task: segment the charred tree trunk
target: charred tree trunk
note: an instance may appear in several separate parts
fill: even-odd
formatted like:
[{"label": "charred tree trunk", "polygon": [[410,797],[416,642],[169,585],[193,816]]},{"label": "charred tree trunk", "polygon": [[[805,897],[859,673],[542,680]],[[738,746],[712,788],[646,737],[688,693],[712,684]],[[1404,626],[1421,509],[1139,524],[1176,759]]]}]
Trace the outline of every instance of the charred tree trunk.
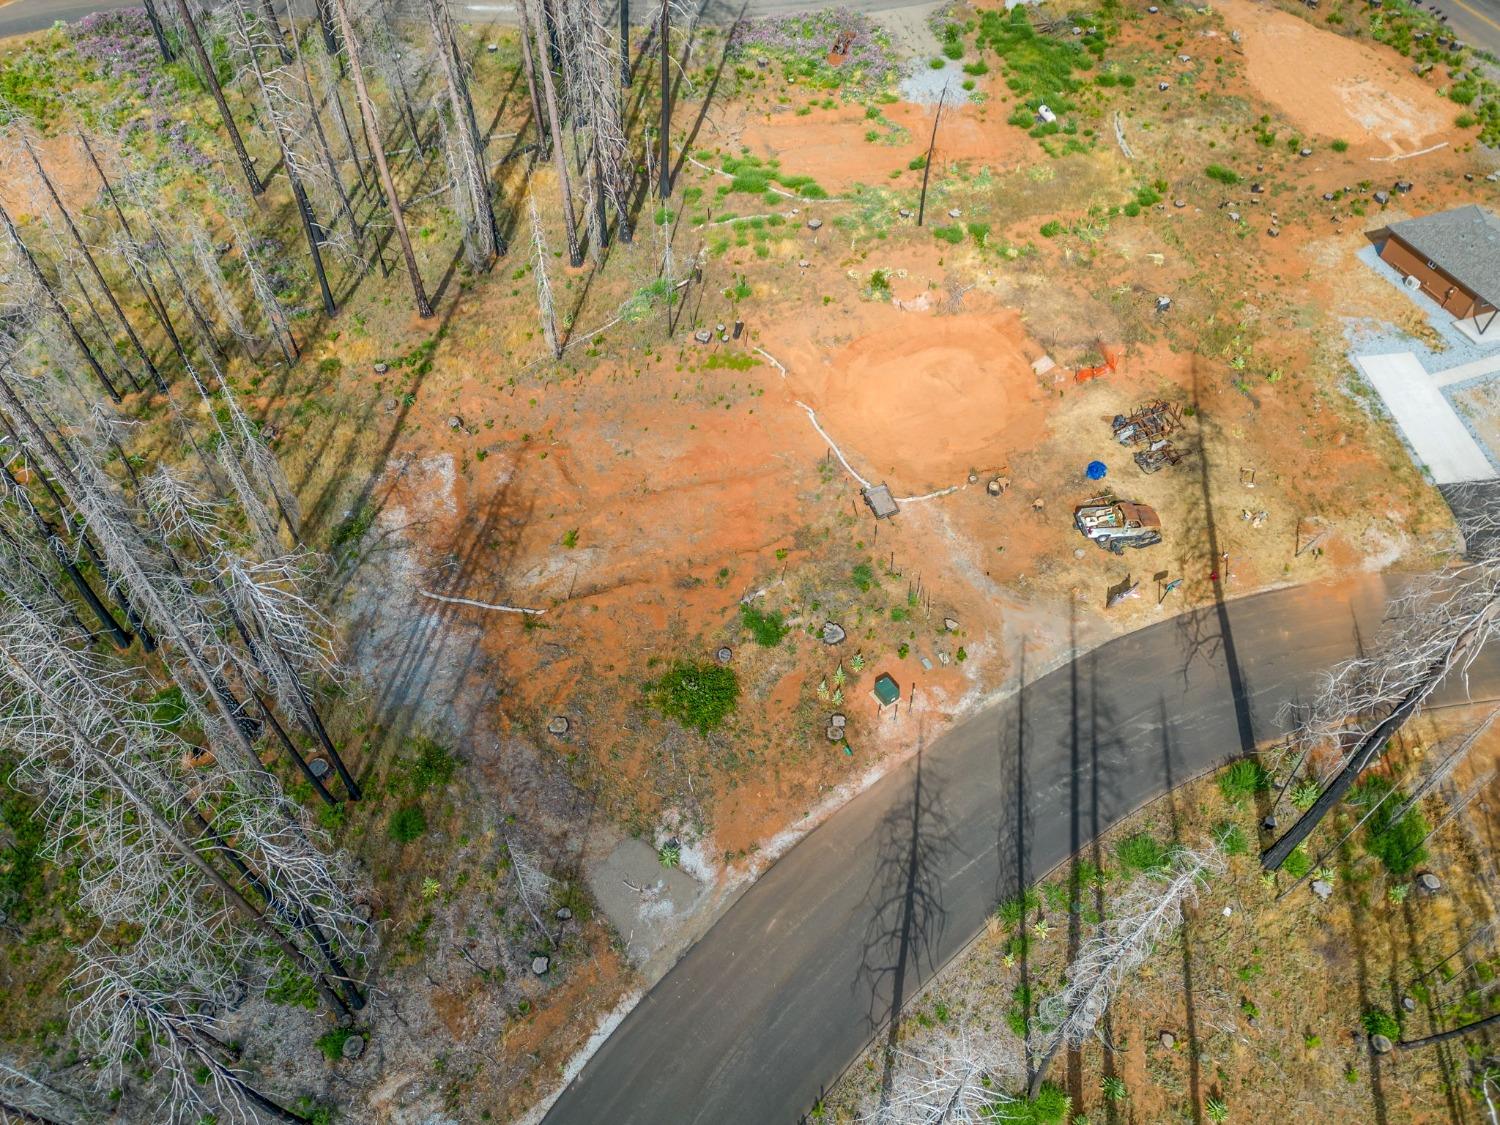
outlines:
[{"label": "charred tree trunk", "polygon": [[253,196],[259,196],[264,188],[245,147],[239,130],[235,123],[211,60],[204,46],[196,24],[186,0],[176,0],[177,11],[187,33],[205,80],[213,97]]},{"label": "charred tree trunk", "polygon": [[350,73],[354,83],[362,121],[370,139],[379,177],[392,218],[393,225],[404,256],[416,300],[419,316],[424,319],[432,317],[433,310],[425,289],[408,233],[400,200],[387,161],[374,105],[369,93],[360,61],[358,48],[346,0],[330,0],[347,50]]},{"label": "charred tree trunk", "polygon": [[663,200],[669,199],[671,192],[670,145],[671,97],[669,75],[670,53],[669,47],[670,17],[669,0],[662,0],[660,19],[660,77],[661,95],[659,135],[659,197]]},{"label": "charred tree trunk", "polygon": [[455,177],[462,175],[466,191],[472,198],[475,229],[472,234],[479,262],[473,263],[487,269],[494,258],[503,255],[505,251],[494,214],[485,155],[486,147],[475,116],[463,58],[460,53],[445,0],[426,0],[429,22],[445,80],[451,116],[465,168],[452,170]]},{"label": "charred tree trunk", "polygon": [[536,150],[545,157],[551,140],[539,95],[531,51],[529,26],[523,10],[519,8],[520,22],[518,41],[522,69],[527,86],[532,112],[532,118],[536,135]]},{"label": "charred tree trunk", "polygon": [[145,12],[160,53],[164,62],[169,63],[175,60],[175,54],[167,38],[154,0],[144,0]]},{"label": "charred tree trunk", "polygon": [[629,88],[631,84],[629,13],[629,0],[619,0],[619,45],[620,67],[620,82],[622,88]]},{"label": "charred tree trunk", "polygon": [[121,396],[98,361],[79,331],[73,319],[42,272],[34,257],[22,239],[8,211],[0,203],[0,219],[14,244],[22,262],[34,281],[41,289],[46,299],[83,355],[91,370],[114,402],[121,402]]},{"label": "charred tree trunk", "polygon": [[70,213],[64,204],[29,140],[23,136],[22,143],[55,207],[61,216],[74,244],[81,253],[92,275],[103,292],[115,318],[125,333],[133,349],[160,390],[165,393],[167,389],[165,382],[128,318],[125,314],[83,238]]}]

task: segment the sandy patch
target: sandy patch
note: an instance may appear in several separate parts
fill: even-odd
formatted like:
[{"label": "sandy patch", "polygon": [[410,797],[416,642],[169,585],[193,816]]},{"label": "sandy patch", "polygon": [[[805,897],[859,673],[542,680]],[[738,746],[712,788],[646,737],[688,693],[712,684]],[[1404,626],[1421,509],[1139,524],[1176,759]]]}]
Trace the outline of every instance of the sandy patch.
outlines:
[{"label": "sandy patch", "polygon": [[[749,119],[744,127],[740,142],[756,157],[777,159],[785,172],[813,177],[826,191],[843,192],[858,184],[886,184],[893,172],[909,172],[912,159],[926,152],[937,107],[899,103],[883,107],[885,118],[907,130],[899,143],[864,140],[867,131],[886,134],[886,129],[866,118],[860,105],[816,110],[806,115],[762,114]],[[1014,167],[1033,158],[1038,152],[1036,142],[1025,132],[1007,124],[1002,113],[985,107],[949,105],[943,112],[934,159],[935,168],[965,162],[994,169]]]},{"label": "sandy patch", "polygon": [[1045,425],[1044,400],[1029,364],[1042,349],[1030,342],[1016,312],[1002,310],[956,315],[907,313],[892,323],[832,347],[813,341],[814,354],[801,354],[789,365],[791,390],[816,411],[825,427],[861,471],[889,482],[898,494],[918,493],[963,482],[969,470],[1004,465],[1014,449],[1034,447]]},{"label": "sandy patch", "polygon": [[[32,143],[58,193],[69,208],[75,210],[85,207],[97,197],[99,190],[98,180],[80,144],[73,136],[66,134],[52,137],[33,136]],[[29,158],[18,143],[0,151],[0,201],[15,219],[45,215],[55,217],[51,204]]]},{"label": "sandy patch", "polygon": [[1392,152],[1414,151],[1438,139],[1450,126],[1455,110],[1424,82],[1398,66],[1389,52],[1359,44],[1315,27],[1297,17],[1251,0],[1227,0],[1220,6],[1227,23],[1242,32],[1248,78],[1254,89],[1302,129],[1320,136],[1347,139],[1353,144],[1370,143]]}]

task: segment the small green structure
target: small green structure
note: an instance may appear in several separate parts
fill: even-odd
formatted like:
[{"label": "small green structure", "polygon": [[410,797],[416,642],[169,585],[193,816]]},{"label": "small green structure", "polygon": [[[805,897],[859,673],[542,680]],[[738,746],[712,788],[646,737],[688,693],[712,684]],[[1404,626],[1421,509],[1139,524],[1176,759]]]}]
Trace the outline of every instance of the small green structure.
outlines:
[{"label": "small green structure", "polygon": [[887,673],[882,673],[875,681],[873,687],[873,693],[882,708],[898,702],[900,698],[899,686],[893,677]]}]

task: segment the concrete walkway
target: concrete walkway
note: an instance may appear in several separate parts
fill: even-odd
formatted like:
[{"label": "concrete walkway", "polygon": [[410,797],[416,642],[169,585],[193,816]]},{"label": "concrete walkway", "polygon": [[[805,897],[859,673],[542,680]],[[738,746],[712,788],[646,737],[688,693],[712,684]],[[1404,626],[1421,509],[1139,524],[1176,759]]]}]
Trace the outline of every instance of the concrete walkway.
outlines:
[{"label": "concrete walkway", "polygon": [[1495,479],[1497,474],[1493,465],[1441,391],[1440,376],[1429,376],[1414,354],[1407,352],[1356,357],[1357,363],[1381,397],[1413,451],[1429,471],[1436,485]]}]

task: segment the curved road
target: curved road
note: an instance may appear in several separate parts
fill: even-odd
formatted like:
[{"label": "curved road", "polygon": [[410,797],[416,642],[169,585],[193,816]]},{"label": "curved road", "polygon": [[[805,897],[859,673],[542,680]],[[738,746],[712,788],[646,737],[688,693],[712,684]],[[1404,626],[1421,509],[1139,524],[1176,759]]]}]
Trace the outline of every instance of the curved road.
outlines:
[{"label": "curved road", "polygon": [[[544,1125],[793,1125],[911,995],[979,932],[994,905],[1046,872],[1118,820],[1176,785],[1277,733],[1277,710],[1375,633],[1383,609],[1386,585],[1374,577],[1353,592],[1304,587],[1270,592],[1183,615],[1110,642],[933,740],[918,756],[857,797],[777,861],[641,1001],[554,1104]],[[1500,684],[1500,652],[1486,650],[1470,678],[1477,684]]]}]

